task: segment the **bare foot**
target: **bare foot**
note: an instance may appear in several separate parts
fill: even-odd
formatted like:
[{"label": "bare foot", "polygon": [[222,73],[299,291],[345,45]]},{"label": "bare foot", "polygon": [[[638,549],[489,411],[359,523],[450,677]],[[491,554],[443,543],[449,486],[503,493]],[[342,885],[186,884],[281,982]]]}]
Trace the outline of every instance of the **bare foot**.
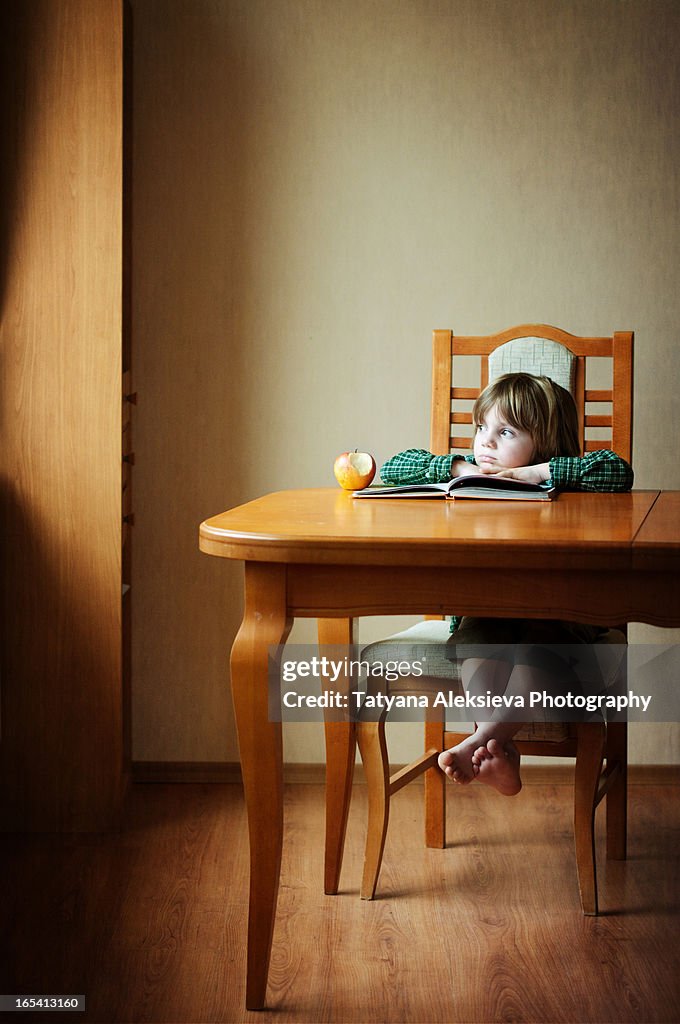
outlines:
[{"label": "bare foot", "polygon": [[510,740],[504,747],[495,739],[490,739],[487,744],[476,749],[472,758],[473,771],[476,767],[478,780],[494,788],[503,795],[515,795],[520,792],[522,785],[520,774],[520,756],[516,746]]},{"label": "bare foot", "polygon": [[456,746],[444,751],[439,755],[438,762],[439,766],[446,775],[458,784],[467,784],[474,780],[479,772],[479,766],[473,762],[473,755],[477,747],[478,740],[471,736],[470,740],[464,741]]}]

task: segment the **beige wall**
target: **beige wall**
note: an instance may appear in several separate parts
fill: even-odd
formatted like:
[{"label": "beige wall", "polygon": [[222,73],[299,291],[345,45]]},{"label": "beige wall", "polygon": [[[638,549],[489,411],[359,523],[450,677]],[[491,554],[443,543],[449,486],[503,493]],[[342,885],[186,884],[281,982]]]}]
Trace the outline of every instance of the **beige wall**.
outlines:
[{"label": "beige wall", "polygon": [[[677,278],[679,133],[678,42],[680,10],[675,2],[584,0],[134,0],[135,37],[134,286],[134,367],[137,392],[134,575],[134,757],[138,760],[236,760],[237,749],[228,692],[227,653],[241,615],[241,568],[197,553],[197,526],[204,517],[273,488],[332,484],[332,458],[347,447],[368,447],[380,461],[404,446],[427,445],[431,328],[481,333],[528,320],[547,321],[577,333],[636,330],[635,462],[638,486],[680,486],[680,464],[675,456],[680,420],[676,325],[680,322]],[[678,728],[644,726],[634,733],[633,760],[680,760]],[[322,760],[321,731],[310,725],[287,730],[289,760]],[[414,730],[395,732],[394,760],[413,748]],[[386,624],[363,621],[362,638],[374,638]],[[653,642],[659,633],[639,626],[632,637]],[[293,638],[313,637],[312,623],[302,623]]]}]

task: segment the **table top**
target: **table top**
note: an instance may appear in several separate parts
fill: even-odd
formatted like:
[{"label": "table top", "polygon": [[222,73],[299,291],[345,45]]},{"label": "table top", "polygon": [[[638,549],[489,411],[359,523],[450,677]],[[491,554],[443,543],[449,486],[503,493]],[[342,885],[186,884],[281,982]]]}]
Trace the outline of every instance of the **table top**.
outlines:
[{"label": "table top", "polygon": [[664,491],[659,494],[658,498],[635,538],[633,554],[633,564],[635,568],[655,569],[666,572],[680,572],[680,491]]},{"label": "table top", "polygon": [[[355,565],[516,566],[519,559],[539,567],[627,568],[631,564],[633,543],[641,538],[641,558],[665,568],[669,549],[680,561],[680,492],[634,491],[625,494],[563,493],[553,502],[466,501],[414,499],[354,500],[351,493],[335,488],[276,491],[206,520],[200,527],[200,548],[207,554],[247,561]],[[658,515],[649,515],[658,503]]]}]

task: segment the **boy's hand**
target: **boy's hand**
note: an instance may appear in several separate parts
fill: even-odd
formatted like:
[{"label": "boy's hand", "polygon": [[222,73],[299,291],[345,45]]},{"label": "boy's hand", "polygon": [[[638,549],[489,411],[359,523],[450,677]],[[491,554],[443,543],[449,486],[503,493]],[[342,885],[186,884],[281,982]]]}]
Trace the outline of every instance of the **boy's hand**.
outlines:
[{"label": "boy's hand", "polygon": [[479,475],[483,470],[478,466],[461,459],[457,459],[452,462],[451,475],[452,479],[468,475]]},{"label": "boy's hand", "polygon": [[489,475],[496,476],[508,479],[513,479],[534,484],[541,484],[546,482],[550,477],[550,467],[548,462],[542,464],[513,468],[494,466],[482,471]]}]

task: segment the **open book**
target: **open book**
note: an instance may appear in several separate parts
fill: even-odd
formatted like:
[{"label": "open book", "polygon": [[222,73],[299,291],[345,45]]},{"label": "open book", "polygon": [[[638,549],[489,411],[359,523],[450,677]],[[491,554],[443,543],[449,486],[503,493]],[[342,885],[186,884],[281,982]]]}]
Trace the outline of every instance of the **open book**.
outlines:
[{"label": "open book", "polygon": [[353,498],[460,498],[552,501],[557,495],[556,489],[546,484],[533,484],[511,479],[507,479],[481,474],[460,476],[447,482],[437,483],[370,487],[353,492]]}]

